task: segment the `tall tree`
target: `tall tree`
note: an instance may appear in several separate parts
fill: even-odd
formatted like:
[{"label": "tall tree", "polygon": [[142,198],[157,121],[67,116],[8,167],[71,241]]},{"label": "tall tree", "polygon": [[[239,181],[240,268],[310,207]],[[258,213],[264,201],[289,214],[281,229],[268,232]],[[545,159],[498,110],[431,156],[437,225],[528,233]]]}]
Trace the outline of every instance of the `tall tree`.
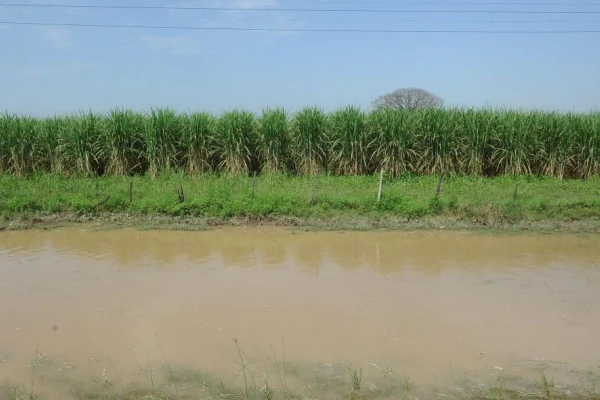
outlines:
[{"label": "tall tree", "polygon": [[373,103],[374,107],[378,109],[397,109],[401,110],[414,111],[431,108],[440,108],[443,104],[443,100],[438,96],[423,89],[417,88],[401,88],[377,98]]}]

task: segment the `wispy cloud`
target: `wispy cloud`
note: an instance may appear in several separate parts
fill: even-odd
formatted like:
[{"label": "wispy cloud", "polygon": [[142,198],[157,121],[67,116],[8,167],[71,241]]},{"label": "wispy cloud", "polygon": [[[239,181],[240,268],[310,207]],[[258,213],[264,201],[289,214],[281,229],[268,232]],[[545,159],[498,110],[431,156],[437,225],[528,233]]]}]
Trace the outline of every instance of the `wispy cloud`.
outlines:
[{"label": "wispy cloud", "polygon": [[63,49],[73,47],[74,43],[73,41],[72,32],[68,29],[60,27],[44,27],[42,32],[44,41],[49,45],[55,48]]},{"label": "wispy cloud", "polygon": [[190,36],[184,35],[167,35],[143,34],[136,37],[141,42],[144,48],[153,51],[162,51],[174,54],[187,55],[196,54],[202,51],[202,47],[198,40]]},{"label": "wispy cloud", "polygon": [[[281,4],[279,0],[266,0],[262,1],[250,0],[213,0],[202,4],[211,7],[220,7],[233,9],[219,11],[213,10],[207,11],[195,10],[192,14],[184,10],[170,10],[167,15],[151,16],[149,24],[156,24],[152,17],[163,18],[162,24],[169,24],[182,26],[212,28],[264,28],[287,29],[299,28],[304,26],[304,21],[296,19],[289,19],[280,12],[270,11],[269,8],[277,7]],[[140,46],[146,50],[179,55],[189,55],[219,51],[209,43],[201,39],[207,37],[204,33],[188,31],[184,34],[166,31],[159,31],[149,32],[141,32],[125,41],[131,46]],[[269,42],[288,35],[293,35],[295,32],[263,32],[261,37]],[[185,7],[190,6],[198,6],[198,3],[187,0],[183,0],[173,5]],[[139,21],[129,21],[125,23],[134,24],[139,23]],[[238,31],[231,34],[243,34],[248,32]],[[164,22],[164,18],[170,18],[169,22]],[[260,35],[256,32],[251,33],[255,35]]]},{"label": "wispy cloud", "polygon": [[42,78],[50,76],[52,73],[52,69],[47,67],[41,66],[27,66],[21,70],[23,75],[29,78]]},{"label": "wispy cloud", "polygon": [[267,0],[263,1],[249,0],[235,0],[233,1],[226,1],[226,3],[230,4],[232,8],[243,8],[247,9],[260,8],[264,8],[273,7],[279,4],[278,0]]},{"label": "wispy cloud", "polygon": [[[41,2],[35,0],[23,0],[13,3],[19,3],[19,7],[4,7],[0,6],[0,14],[3,19],[20,22],[60,22],[64,20],[64,16],[78,15],[79,10],[75,9],[46,9],[35,6]],[[69,48],[74,46],[74,36],[71,29],[60,27],[46,26],[48,27],[41,27],[35,32],[40,35],[42,41],[47,45],[53,48],[62,49]],[[72,0],[46,0],[42,4],[55,5],[64,5],[72,3]],[[0,24],[0,30],[10,29],[10,26]]]},{"label": "wispy cloud", "polygon": [[[280,0],[215,0],[207,1],[203,4],[210,7],[218,7],[241,8],[249,9],[258,8],[262,8],[273,7],[280,4]],[[185,6],[194,6],[199,4],[191,0],[182,0],[178,5]]]},{"label": "wispy cloud", "polygon": [[218,12],[215,16],[215,20],[211,21],[211,26],[222,27],[247,28],[266,28],[279,29],[283,31],[279,31],[264,32],[263,37],[266,37],[270,41],[277,38],[296,34],[293,32],[284,32],[285,29],[298,29],[304,27],[306,22],[298,18],[292,18],[284,12],[271,10],[269,8],[276,8],[282,5],[282,2],[278,0],[214,0],[213,5],[221,7],[227,7],[236,10]]},{"label": "wispy cloud", "polygon": [[27,66],[21,69],[21,74],[27,77],[39,79],[53,77],[58,75],[80,73],[91,68],[91,65],[86,63],[78,63],[74,62],[72,63],[68,63],[56,65],[33,65]]}]

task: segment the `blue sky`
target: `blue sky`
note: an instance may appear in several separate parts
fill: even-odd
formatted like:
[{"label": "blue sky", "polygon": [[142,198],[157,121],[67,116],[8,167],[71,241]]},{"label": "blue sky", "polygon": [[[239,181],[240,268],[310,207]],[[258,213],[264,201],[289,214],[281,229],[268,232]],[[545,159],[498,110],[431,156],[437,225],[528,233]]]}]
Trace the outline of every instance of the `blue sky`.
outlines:
[{"label": "blue sky", "polygon": [[[331,109],[349,104],[369,107],[375,97],[400,87],[421,87],[442,97],[448,105],[550,109],[583,111],[600,109],[600,33],[542,34],[272,32],[118,29],[53,26],[0,25],[0,110],[38,115],[86,110],[103,111],[118,107],[146,110],[152,107],[168,106],[180,110],[204,110],[217,113],[236,107],[257,111],[267,106],[284,106],[292,110],[311,105]],[[0,7],[0,21],[133,25],[300,29],[460,30],[600,30],[600,0],[591,0],[580,6],[574,1],[530,0],[540,4],[493,4],[492,0],[471,4],[438,1],[378,0],[297,0],[64,0],[0,1],[13,4],[62,4],[191,6],[233,8],[229,10],[192,10],[90,9],[23,7]],[[583,11],[587,14],[407,13],[312,12],[260,10],[256,8],[306,8],[392,10],[515,11]]]}]

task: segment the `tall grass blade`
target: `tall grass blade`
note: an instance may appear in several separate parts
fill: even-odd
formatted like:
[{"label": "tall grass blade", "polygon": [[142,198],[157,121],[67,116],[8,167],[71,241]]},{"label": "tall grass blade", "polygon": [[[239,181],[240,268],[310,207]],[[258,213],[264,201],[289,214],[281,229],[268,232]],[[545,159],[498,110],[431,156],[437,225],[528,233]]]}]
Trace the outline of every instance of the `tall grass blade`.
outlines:
[{"label": "tall grass blade", "polygon": [[289,154],[289,118],[287,112],[282,108],[277,108],[273,109],[268,109],[264,110],[258,121],[258,149],[259,157],[262,168],[265,172],[281,172],[286,168]]},{"label": "tall grass blade", "polygon": [[329,137],[331,145],[331,166],[336,174],[359,175],[370,172],[368,162],[372,144],[370,137],[371,132],[368,128],[366,115],[359,109],[355,107],[347,107],[333,113],[329,119]]},{"label": "tall grass blade", "polygon": [[292,142],[294,158],[297,170],[302,173],[311,175],[326,168],[327,160],[327,127],[328,117],[326,113],[320,109],[314,108],[306,108],[298,112],[293,119],[292,128]]},{"label": "tall grass blade", "polygon": [[219,120],[215,147],[216,155],[219,160],[219,169],[224,172],[237,175],[248,173],[252,170],[254,158],[255,160],[256,126],[255,115],[247,111],[233,110],[223,114]]}]

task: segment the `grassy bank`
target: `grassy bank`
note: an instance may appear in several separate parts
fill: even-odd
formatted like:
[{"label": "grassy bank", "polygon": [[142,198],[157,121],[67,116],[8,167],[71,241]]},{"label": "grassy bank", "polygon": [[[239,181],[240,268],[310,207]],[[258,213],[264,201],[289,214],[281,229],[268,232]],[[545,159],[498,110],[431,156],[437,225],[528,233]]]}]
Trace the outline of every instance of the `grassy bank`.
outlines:
[{"label": "grassy bank", "polygon": [[76,178],[45,174],[22,179],[11,175],[0,175],[0,208],[4,227],[19,226],[13,222],[62,220],[71,222],[97,218],[118,221],[182,221],[198,225],[230,223],[268,223],[354,229],[367,228],[413,228],[424,227],[471,228],[475,227],[500,228],[507,227],[594,231],[600,227],[600,179],[580,180],[561,180],[545,177],[512,177],[478,178],[450,175],[446,177],[441,195],[436,196],[440,176],[404,176],[396,179],[388,175],[383,180],[381,201],[377,201],[379,176],[337,177],[296,177],[280,174],[273,174],[255,177],[202,175],[197,177],[180,174],[162,175],[154,179],[147,177],[114,177]]},{"label": "grassy bank", "polygon": [[[148,357],[145,364],[138,365],[137,378],[124,380],[110,358],[103,359],[93,358],[96,368],[88,363],[85,377],[77,372],[77,367],[65,362],[71,368],[59,369],[58,376],[54,371],[56,361],[37,353],[27,367],[30,372],[30,382],[20,385],[0,384],[0,399],[27,400],[54,398],[82,400],[235,399],[253,400],[332,399],[362,400],[395,399],[506,400],[600,400],[600,370],[568,368],[572,383],[556,382],[552,376],[562,368],[550,367],[548,362],[538,359],[525,370],[504,371],[500,368],[491,373],[470,371],[456,375],[451,366],[447,377],[434,378],[435,384],[422,384],[414,380],[409,373],[396,371],[392,366],[373,363],[363,366],[342,361],[330,364],[299,362],[293,362],[281,357],[272,347],[272,355],[250,355],[237,346],[236,368],[229,373],[216,374],[187,366],[172,365],[164,354],[163,362],[151,364]],[[523,372],[530,368],[529,372],[524,377]]]},{"label": "grassy bank", "polygon": [[[369,372],[379,369],[378,373],[365,377],[363,368],[350,364],[316,365],[310,373],[299,373],[296,365],[279,360],[273,362],[273,366],[264,371],[256,367],[241,367],[233,378],[222,379],[205,372],[188,368],[163,368],[164,371],[151,369],[143,370],[142,381],[126,385],[113,370],[98,377],[91,376],[91,381],[83,383],[63,377],[59,380],[46,379],[44,387],[40,388],[31,384],[24,386],[0,386],[0,398],[10,400],[41,400],[56,398],[56,393],[61,393],[64,399],[83,400],[157,400],[180,399],[230,399],[249,400],[336,399],[357,400],[400,399],[404,400],[425,399],[480,400],[600,400],[599,378],[595,372],[576,372],[581,378],[578,385],[558,384],[541,369],[538,379],[526,379],[514,374],[496,374],[488,379],[476,377],[453,378],[453,383],[446,385],[421,385],[413,380],[409,374],[399,374],[389,367],[370,364]],[[51,380],[51,396],[44,395],[47,391]]]},{"label": "grassy bank", "polygon": [[167,171],[180,170],[191,175],[205,172],[243,174],[258,172],[289,172],[302,175],[322,171],[335,175],[369,175],[384,169],[393,175],[408,173],[428,175],[445,171],[476,176],[519,175],[531,174],[558,177],[586,178],[600,175],[600,113],[579,114],[529,111],[449,109],[414,112],[383,110],[367,112],[350,106],[330,113],[314,108],[306,108],[292,115],[281,109],[266,110],[259,115],[238,109],[218,116],[202,113],[177,113],[167,109],[157,109],[145,114],[119,109],[107,114],[92,113],[38,118],[0,114],[0,171],[22,176],[40,172],[90,176],[144,174],[157,175]]},{"label": "grassy bank", "polygon": [[[410,400],[419,399],[484,400],[600,400],[600,393],[596,387],[583,387],[558,386],[544,376],[537,382],[525,382],[518,389],[500,379],[490,382],[465,382],[455,387],[415,387],[409,376],[402,379],[391,377],[378,382],[364,382],[358,375],[358,370],[355,376],[319,377],[310,380],[299,390],[279,386],[278,382],[260,381],[252,381],[250,389],[232,387],[199,372],[189,371],[176,377],[169,383],[159,384],[160,388],[150,389],[121,389],[103,385],[75,385],[64,398],[75,400],[125,400],[220,399],[261,400],[322,398],[343,400],[392,399]],[[31,395],[29,388],[8,386],[0,389],[0,398],[8,400],[41,400],[57,398],[53,396]]]}]

